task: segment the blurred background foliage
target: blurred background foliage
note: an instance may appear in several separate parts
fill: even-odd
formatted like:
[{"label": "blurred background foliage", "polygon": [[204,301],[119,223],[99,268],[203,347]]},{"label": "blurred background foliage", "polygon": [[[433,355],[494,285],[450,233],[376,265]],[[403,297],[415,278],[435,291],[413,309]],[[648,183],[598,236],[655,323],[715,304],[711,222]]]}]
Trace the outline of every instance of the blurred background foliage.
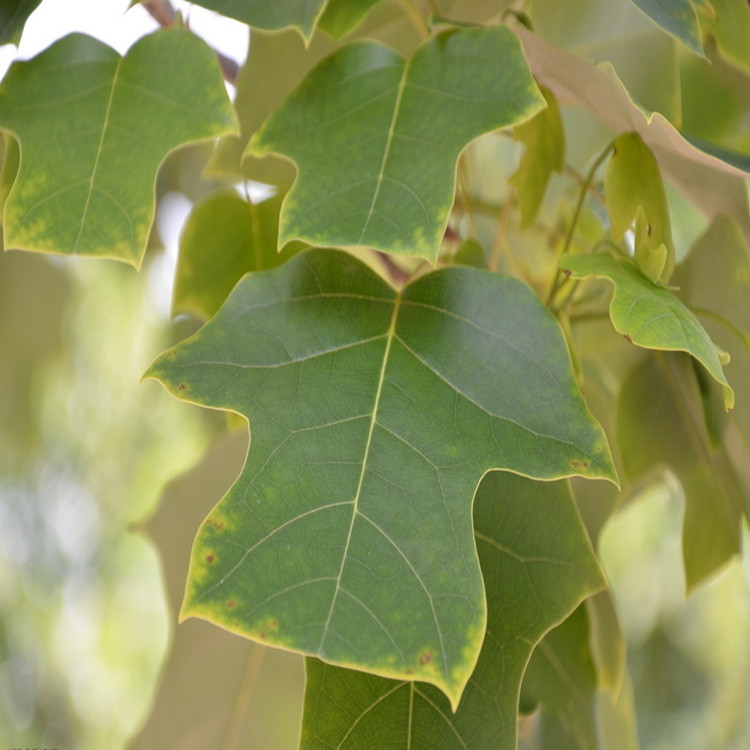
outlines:
[{"label": "blurred background foliage", "polygon": [[[201,642],[205,647],[203,701],[223,701],[211,691],[210,672],[219,664],[236,671],[234,696],[225,696],[234,736],[252,737],[252,747],[274,750],[295,748],[301,701],[301,659],[249,644],[203,623],[175,624],[192,529],[235,477],[244,451],[243,429],[228,436],[225,416],[172,401],[155,382],[138,382],[157,353],[196,328],[199,322],[185,316],[169,321],[173,257],[164,251],[169,232],[158,221],[141,274],[112,262],[64,260],[14,252],[0,254],[0,740],[7,745],[91,749],[124,747],[145,727],[134,747],[201,747],[200,702],[180,691],[187,685],[182,669]],[[678,482],[665,471],[621,498],[591,498],[575,490],[580,507],[603,560],[626,641],[641,747],[645,750],[743,750],[750,746],[750,559],[737,560],[686,598],[681,546],[684,497]],[[720,29],[706,37],[703,59],[660,30],[627,0],[535,0],[527,3],[502,3],[523,8],[546,39],[596,62],[609,61],[642,108],[660,111],[689,137],[750,154],[750,57],[723,52]],[[600,120],[581,108],[563,106],[568,170],[552,176],[540,214],[529,229],[501,220],[511,176],[523,149],[504,135],[482,137],[467,152],[466,164],[474,188],[472,212],[456,213],[458,224],[471,222],[494,267],[523,276],[542,290],[551,274],[542,249],[561,243],[580,187],[575,179],[613,136]],[[214,188],[227,183],[221,159],[236,158],[238,145],[224,142],[216,155],[208,146],[188,147],[170,156],[161,171],[158,189],[167,226]],[[614,421],[607,392],[635,362],[632,350],[617,349],[608,362],[611,371],[595,373],[582,361],[587,399],[606,428]],[[706,228],[706,221],[667,184],[678,261]],[[595,198],[586,204],[577,240],[584,243],[601,236],[607,213]],[[314,40],[307,54],[293,31],[281,34],[302,70],[334,45],[328,38]],[[147,717],[159,689],[160,709],[180,718],[185,737],[165,739],[163,728]],[[534,748],[539,741],[524,719],[521,741]],[[239,73],[238,107],[246,107],[249,96]],[[268,87],[251,95],[274,98],[278,92]],[[393,3],[384,0],[376,13],[393,13]],[[211,449],[186,478],[174,479],[195,465],[210,445]],[[258,35],[258,55],[268,45],[268,36]],[[202,174],[211,159],[211,179]]]}]

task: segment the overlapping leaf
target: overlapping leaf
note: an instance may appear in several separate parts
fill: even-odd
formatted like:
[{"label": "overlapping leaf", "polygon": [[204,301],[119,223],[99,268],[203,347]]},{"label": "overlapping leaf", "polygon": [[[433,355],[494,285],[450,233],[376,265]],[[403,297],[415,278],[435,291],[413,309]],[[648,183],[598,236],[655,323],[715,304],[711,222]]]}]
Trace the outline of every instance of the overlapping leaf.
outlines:
[{"label": "overlapping leaf", "polygon": [[463,147],[480,134],[524,121],[545,103],[531,77],[517,39],[505,26],[448,31],[430,39],[408,60],[378,43],[358,42],[344,48],[320,64],[250,140],[249,151],[257,155],[272,152],[282,153],[298,164],[299,176],[285,200],[280,221],[280,245],[297,238],[315,245],[344,247],[366,245],[390,252],[436,258],[454,198],[456,162]]},{"label": "overlapping leaf", "polygon": [[37,7],[42,0],[2,0],[0,3],[0,44],[13,43],[17,43],[20,38],[23,28],[29,16]]},{"label": "overlapping leaf", "polygon": [[695,9],[689,0],[633,0],[631,1],[652,19],[656,23],[669,33],[682,42],[695,53],[703,55],[700,27]]},{"label": "overlapping leaf", "polygon": [[195,337],[159,357],[146,375],[159,378],[177,397],[247,415],[253,438],[247,464],[238,482],[207,519],[196,540],[182,616],[201,616],[248,637],[390,677],[425,680],[442,688],[455,706],[478,657],[485,629],[485,601],[473,537],[471,505],[477,484],[486,471],[498,467],[545,480],[572,474],[612,478],[614,473],[605,439],[579,395],[560,330],[535,296],[520,282],[474,269],[453,267],[422,276],[398,294],[368,268],[345,253],[321,249],[299,255],[277,270],[244,277],[220,312]]},{"label": "overlapping leaf", "polygon": [[367,13],[379,0],[329,0],[319,24],[320,28],[336,39],[341,38],[358,25]]},{"label": "overlapping leaf", "polygon": [[391,680],[333,667],[314,659],[307,659],[307,680],[301,750],[320,750],[331,747],[379,750],[384,747],[442,748],[493,748],[497,750],[515,750],[520,683],[531,651],[543,635],[569,613],[583,597],[602,586],[603,579],[565,483],[542,484],[501,471],[486,476],[477,493],[474,515],[477,542],[488,601],[487,633],[479,660],[455,715],[445,697],[429,685]]},{"label": "overlapping leaf", "polygon": [[734,393],[725,377],[716,347],[693,313],[670,291],[653,283],[641,274],[629,258],[605,252],[585,255],[564,255],[560,261],[560,267],[577,278],[593,276],[606,278],[616,286],[610,306],[610,316],[615,329],[633,343],[646,348],[687,352],[697,359],[723,388],[725,406],[730,409],[734,403]]},{"label": "overlapping leaf", "polygon": [[0,86],[0,127],[13,132],[20,142],[20,164],[16,180],[6,203],[3,223],[5,247],[69,254],[98,255],[140,264],[154,213],[154,185],[158,167],[169,151],[187,142],[213,137],[234,130],[234,119],[213,51],[197,37],[183,30],[170,29],[141,38],[122,59],[112,48],[83,35],[68,35],[31,61],[15,63]]},{"label": "overlapping leaf", "polygon": [[713,35],[718,45],[719,50],[728,61],[746,73],[750,75],[750,8],[745,0],[711,0],[711,10],[705,10],[701,15],[701,22],[705,29]]}]

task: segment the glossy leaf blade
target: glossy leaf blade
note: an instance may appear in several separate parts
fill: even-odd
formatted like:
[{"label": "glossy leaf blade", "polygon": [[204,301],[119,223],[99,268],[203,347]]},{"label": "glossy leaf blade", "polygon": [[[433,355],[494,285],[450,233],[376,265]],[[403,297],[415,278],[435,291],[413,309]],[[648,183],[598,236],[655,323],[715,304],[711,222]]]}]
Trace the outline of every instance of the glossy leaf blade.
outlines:
[{"label": "glossy leaf blade", "polygon": [[695,9],[689,0],[632,0],[632,2],[661,27],[670,34],[682,42],[695,53],[703,56],[700,27]]},{"label": "glossy leaf blade", "polygon": [[597,253],[586,255],[565,255],[560,260],[560,267],[578,279],[593,276],[607,279],[614,284],[615,290],[610,306],[610,317],[616,330],[636,345],[651,349],[687,352],[697,359],[723,388],[725,406],[729,409],[734,405],[734,393],[725,376],[715,347],[708,334],[692,312],[670,291],[653,283],[639,272],[630,259],[608,253]]},{"label": "glossy leaf blade", "polygon": [[383,747],[442,748],[493,748],[497,750],[515,750],[520,683],[531,651],[544,634],[572,611],[584,596],[602,587],[603,578],[565,483],[542,484],[505,472],[494,472],[481,483],[475,503],[476,538],[488,600],[487,633],[479,660],[455,715],[444,696],[427,684],[389,680],[327,665],[313,658],[306,661],[307,679],[301,750],[319,750],[332,747],[378,750]]},{"label": "glossy leaf blade", "polygon": [[200,0],[197,4],[257,28],[273,31],[277,31],[289,27],[299,28],[305,38],[309,38],[312,34],[316,24],[325,7],[327,0],[274,0],[270,2],[266,0]]},{"label": "glossy leaf blade", "polygon": [[55,253],[105,256],[140,265],[154,213],[154,185],[159,164],[170,151],[184,143],[213,137],[234,130],[234,118],[213,52],[200,39],[185,31],[169,29],[141,38],[123,58],[103,43],[79,34],[62,39],[33,60],[14,64],[0,87],[0,126],[13,132],[20,142],[20,168],[4,208],[4,246]]},{"label": "glossy leaf blade", "polygon": [[[248,462],[237,483],[207,519],[196,540],[182,616],[200,616],[251,638],[387,676],[428,681],[442,688],[455,706],[475,663],[485,631],[485,604],[472,530],[471,504],[479,480],[489,469],[502,468],[545,480],[573,474],[612,478],[614,473],[605,438],[578,393],[561,333],[540,301],[520,282],[474,269],[454,267],[422,276],[398,294],[372,271],[345,253],[319,249],[299,255],[277,270],[244,277],[220,312],[197,335],[161,356],[148,372],[179,398],[247,415],[253,436]],[[392,603],[408,603],[406,612]]]},{"label": "glossy leaf blade", "polygon": [[528,70],[517,38],[505,27],[451,30],[429,40],[408,60],[377,42],[358,42],[344,48],[318,66],[252,138],[248,146],[251,154],[282,153],[294,161],[299,169],[298,177],[283,204],[279,245],[296,238],[320,246],[370,246],[388,252],[436,258],[454,197],[456,162],[464,146],[482,133],[520,123],[535,113],[544,102]]}]

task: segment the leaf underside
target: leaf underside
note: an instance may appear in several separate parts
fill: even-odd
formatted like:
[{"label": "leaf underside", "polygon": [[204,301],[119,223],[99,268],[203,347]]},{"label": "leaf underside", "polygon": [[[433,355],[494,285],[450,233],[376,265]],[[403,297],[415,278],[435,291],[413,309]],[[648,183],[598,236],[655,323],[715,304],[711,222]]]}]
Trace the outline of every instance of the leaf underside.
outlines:
[{"label": "leaf underside", "polygon": [[160,356],[148,372],[179,398],[244,414],[251,422],[252,444],[243,474],[202,526],[195,543],[182,615],[203,617],[250,638],[389,677],[424,680],[440,687],[455,705],[474,666],[485,632],[485,601],[473,537],[471,507],[477,485],[485,472],[499,467],[542,480],[571,475],[614,478],[614,471],[604,436],[579,395],[561,332],[548,312],[522,282],[474,269],[454,267],[424,275],[398,293],[350,255],[329,249],[302,253],[277,270],[245,277],[216,316],[196,336]]}]

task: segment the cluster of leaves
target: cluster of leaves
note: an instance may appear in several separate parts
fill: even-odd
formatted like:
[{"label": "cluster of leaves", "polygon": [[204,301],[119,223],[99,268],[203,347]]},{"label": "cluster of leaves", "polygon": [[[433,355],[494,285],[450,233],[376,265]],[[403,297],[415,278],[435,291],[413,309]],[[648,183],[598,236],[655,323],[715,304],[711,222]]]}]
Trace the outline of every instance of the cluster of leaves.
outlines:
[{"label": "cluster of leaves", "polygon": [[[209,632],[184,623],[174,651],[226,662],[226,679],[241,693],[237,668],[266,645],[305,655],[306,680],[300,747],[516,748],[519,712],[535,711],[535,747],[635,747],[633,707],[613,605],[594,550],[602,523],[659,466],[673,472],[685,494],[684,558],[688,585],[693,588],[740,551],[742,518],[750,516],[750,406],[739,386],[750,377],[748,139],[727,117],[707,118],[696,103],[720,81],[732,112],[748,111],[750,10],[744,0],[571,2],[562,19],[558,2],[333,0],[226,3],[200,3],[252,26],[250,54],[237,79],[237,100],[229,103],[212,49],[180,24],[143,37],[122,57],[93,38],[69,35],[29,62],[14,64],[0,87],[1,197],[4,248],[110,257],[140,266],[156,209],[154,183],[164,157],[183,144],[212,141],[205,184],[218,187],[196,203],[182,237],[172,309],[207,321],[196,334],[160,355],[146,373],[180,399],[244,416],[252,433],[244,464],[219,451],[224,480],[191,479],[205,494],[191,510],[193,552],[174,568],[169,594],[182,615],[219,625]],[[638,29],[646,55],[611,53],[600,66],[568,49],[599,13]],[[191,705],[182,698],[198,746],[219,746],[216,737],[251,731],[228,702],[209,708],[197,680]],[[166,724],[177,698],[164,691],[137,747],[188,729]],[[151,526],[168,559],[178,559],[188,542],[159,514]],[[655,79],[655,60],[670,61],[692,85],[679,91]],[[274,186],[276,196],[257,205],[233,188],[254,179]],[[239,476],[215,507],[209,508],[238,469]],[[160,514],[180,513],[166,497]],[[194,645],[216,639],[216,652]]]}]

